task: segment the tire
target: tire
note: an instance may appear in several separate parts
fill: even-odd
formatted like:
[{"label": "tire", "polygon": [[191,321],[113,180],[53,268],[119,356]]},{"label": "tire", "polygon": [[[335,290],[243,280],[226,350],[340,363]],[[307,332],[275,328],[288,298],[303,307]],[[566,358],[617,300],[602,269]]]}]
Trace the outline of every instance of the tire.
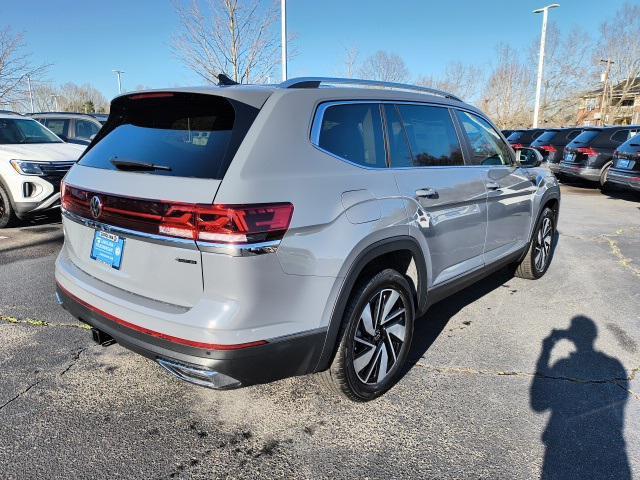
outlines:
[{"label": "tire", "polygon": [[537,222],[527,253],[524,258],[518,265],[514,274],[518,277],[532,280],[541,278],[546,272],[552,260],[555,237],[555,214],[550,208],[545,207]]},{"label": "tire", "polygon": [[362,402],[373,400],[387,391],[398,381],[408,356],[413,334],[415,313],[414,300],[411,288],[404,276],[392,269],[385,269],[357,286],[351,294],[343,319],[339,346],[330,368],[319,375],[325,386],[353,401]]},{"label": "tire", "polygon": [[0,229],[6,228],[12,224],[16,219],[9,197],[9,196],[2,185],[0,185]]}]

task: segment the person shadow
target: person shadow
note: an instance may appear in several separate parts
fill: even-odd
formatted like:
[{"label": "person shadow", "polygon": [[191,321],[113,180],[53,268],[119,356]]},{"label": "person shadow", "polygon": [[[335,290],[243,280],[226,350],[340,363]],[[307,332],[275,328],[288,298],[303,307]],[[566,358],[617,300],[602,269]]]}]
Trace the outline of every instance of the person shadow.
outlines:
[{"label": "person shadow", "polygon": [[[530,406],[536,412],[550,411],[550,417],[541,438],[546,448],[541,476],[542,480],[559,479],[610,479],[623,480],[632,479],[623,433],[625,408],[628,395],[628,375],[620,361],[593,348],[598,333],[594,321],[586,316],[575,316],[567,330],[554,330],[542,341],[542,350],[537,362],[536,371],[530,389]],[[573,343],[575,350],[568,357],[560,359],[550,366],[551,355],[555,345],[559,340],[567,340]]]}]

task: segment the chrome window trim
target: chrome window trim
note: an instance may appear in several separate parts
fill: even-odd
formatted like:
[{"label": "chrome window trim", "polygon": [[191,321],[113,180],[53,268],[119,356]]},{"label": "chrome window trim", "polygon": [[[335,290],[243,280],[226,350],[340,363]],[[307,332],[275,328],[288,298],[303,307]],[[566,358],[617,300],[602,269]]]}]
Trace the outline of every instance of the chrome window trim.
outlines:
[{"label": "chrome window trim", "polygon": [[109,225],[95,220],[88,219],[61,208],[64,217],[74,222],[93,229],[115,234],[126,238],[130,238],[156,244],[201,251],[201,252],[223,254],[233,256],[252,256],[275,252],[280,244],[281,240],[276,240],[265,242],[259,242],[241,245],[205,242],[179,238],[162,236]]}]

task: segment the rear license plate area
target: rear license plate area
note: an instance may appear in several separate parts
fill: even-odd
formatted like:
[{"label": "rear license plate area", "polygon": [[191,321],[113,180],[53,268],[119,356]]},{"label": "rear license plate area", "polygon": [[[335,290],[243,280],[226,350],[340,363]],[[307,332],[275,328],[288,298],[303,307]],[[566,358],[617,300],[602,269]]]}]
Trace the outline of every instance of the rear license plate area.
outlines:
[{"label": "rear license plate area", "polygon": [[101,231],[95,231],[90,255],[91,259],[106,265],[117,270],[119,270],[122,264],[122,260],[125,243],[125,239],[117,235]]}]

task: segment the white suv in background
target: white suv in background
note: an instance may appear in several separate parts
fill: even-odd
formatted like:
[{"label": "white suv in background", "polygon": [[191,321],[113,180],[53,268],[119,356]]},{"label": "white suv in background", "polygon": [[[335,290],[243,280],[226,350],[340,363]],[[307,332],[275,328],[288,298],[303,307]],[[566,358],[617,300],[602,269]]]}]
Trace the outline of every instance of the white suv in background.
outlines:
[{"label": "white suv in background", "polygon": [[64,175],[84,151],[84,146],[67,144],[37,121],[12,112],[0,111],[0,228],[6,227],[15,218],[22,218],[32,213],[43,212],[60,206],[60,183]]}]

